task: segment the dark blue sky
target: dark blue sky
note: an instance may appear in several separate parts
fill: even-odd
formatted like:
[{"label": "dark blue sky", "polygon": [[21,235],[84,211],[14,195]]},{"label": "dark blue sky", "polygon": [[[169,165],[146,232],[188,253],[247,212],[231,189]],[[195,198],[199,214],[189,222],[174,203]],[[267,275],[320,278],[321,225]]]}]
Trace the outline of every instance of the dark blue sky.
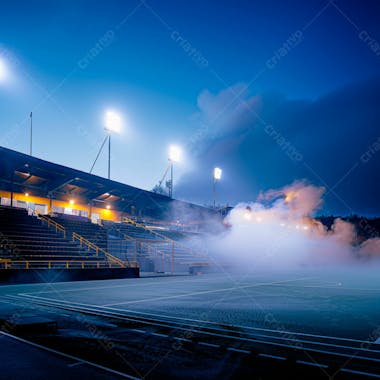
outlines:
[{"label": "dark blue sky", "polygon": [[[186,161],[176,167],[176,196],[199,202],[210,202],[212,188],[210,174],[214,164],[224,168],[223,180],[218,186],[220,202],[233,202],[254,199],[260,190],[283,186],[297,179],[305,179],[328,188],[325,211],[345,214],[353,212],[371,214],[380,213],[379,163],[380,151],[376,146],[379,135],[380,61],[380,30],[379,25],[380,7],[376,1],[225,1],[106,1],[14,1],[0,5],[0,58],[7,70],[6,78],[0,81],[0,144],[24,152],[28,150],[28,114],[33,111],[35,124],[34,151],[36,156],[88,171],[104,136],[102,117],[105,109],[114,108],[123,115],[124,132],[113,138],[112,177],[149,190],[159,180],[167,164],[166,155],[168,145],[176,142],[185,148]],[[104,153],[95,169],[95,174],[106,175],[106,157]],[[302,158],[294,159],[294,151]]]}]

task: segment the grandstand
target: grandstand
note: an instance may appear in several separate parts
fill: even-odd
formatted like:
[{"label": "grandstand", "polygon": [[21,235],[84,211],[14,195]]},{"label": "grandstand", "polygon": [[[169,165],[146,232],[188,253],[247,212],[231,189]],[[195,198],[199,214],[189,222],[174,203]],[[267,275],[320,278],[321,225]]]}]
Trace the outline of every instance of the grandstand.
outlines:
[{"label": "grandstand", "polygon": [[[209,260],[207,252],[203,246],[203,234],[200,233],[196,234],[183,231],[179,232],[161,228],[158,232],[147,225],[128,219],[121,223],[105,222],[104,225],[108,232],[108,250],[120,258],[124,257],[129,260],[138,260],[144,269],[155,268],[155,271],[164,272],[179,272],[188,271],[193,262],[201,260]],[[196,242],[201,243],[196,246]]]},{"label": "grandstand", "polygon": [[208,266],[210,261],[203,244],[205,234],[204,221],[214,217],[219,221],[217,213],[204,207],[172,199],[166,196],[139,189],[114,181],[79,171],[0,147],[0,231],[1,235],[0,252],[0,281],[38,281],[55,278],[55,271],[59,279],[119,278],[139,275],[139,271],[179,273],[192,271],[193,264]]},{"label": "grandstand", "polygon": [[123,261],[111,255],[101,248],[91,243],[80,235],[73,233],[69,236],[67,230],[61,225],[42,215],[36,215],[28,210],[9,207],[0,207],[0,232],[1,236],[0,247],[0,281],[35,282],[56,280],[97,279],[138,276],[138,264],[127,260]]}]

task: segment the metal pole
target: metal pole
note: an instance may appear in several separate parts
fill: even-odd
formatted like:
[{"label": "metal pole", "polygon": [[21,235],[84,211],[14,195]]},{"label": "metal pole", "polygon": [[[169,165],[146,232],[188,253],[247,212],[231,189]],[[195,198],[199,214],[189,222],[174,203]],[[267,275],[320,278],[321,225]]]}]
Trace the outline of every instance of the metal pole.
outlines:
[{"label": "metal pole", "polygon": [[100,153],[101,153],[105,143],[106,143],[107,139],[108,139],[108,135],[106,135],[105,139],[104,139],[100,148],[98,152],[94,162],[91,168],[89,173],[91,174],[94,167],[99,157]]},{"label": "metal pole", "polygon": [[169,195],[172,199],[173,195],[173,163],[171,160],[171,174],[170,189],[170,193]]},{"label": "metal pole", "polygon": [[33,130],[33,125],[32,121],[33,115],[31,111],[30,114],[30,156],[32,156],[32,146]]},{"label": "metal pole", "polygon": [[213,207],[215,210],[216,206],[216,181],[214,177],[213,182]]},{"label": "metal pole", "polygon": [[110,179],[110,167],[111,151],[111,134],[109,134],[109,139],[108,154],[108,179]]},{"label": "metal pole", "polygon": [[12,171],[11,186],[11,207],[13,207],[13,203],[14,187],[14,171],[15,171],[12,167]]},{"label": "metal pole", "polygon": [[172,253],[171,257],[172,255],[171,260],[171,273],[173,276],[174,272],[174,240],[172,243]]}]

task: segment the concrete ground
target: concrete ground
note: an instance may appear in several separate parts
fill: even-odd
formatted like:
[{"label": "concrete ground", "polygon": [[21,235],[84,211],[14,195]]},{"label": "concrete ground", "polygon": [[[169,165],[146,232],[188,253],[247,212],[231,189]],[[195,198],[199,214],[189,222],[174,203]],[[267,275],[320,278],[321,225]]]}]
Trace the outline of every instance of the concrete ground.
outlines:
[{"label": "concrete ground", "polygon": [[24,342],[22,339],[14,338],[5,334],[0,331],[1,356],[0,365],[0,376],[2,379],[13,380],[23,379],[34,380],[47,379],[51,378],[54,373],[54,380],[79,379],[110,380],[121,378],[116,374],[103,370],[97,366],[93,366],[76,359],[56,354],[42,349]]}]

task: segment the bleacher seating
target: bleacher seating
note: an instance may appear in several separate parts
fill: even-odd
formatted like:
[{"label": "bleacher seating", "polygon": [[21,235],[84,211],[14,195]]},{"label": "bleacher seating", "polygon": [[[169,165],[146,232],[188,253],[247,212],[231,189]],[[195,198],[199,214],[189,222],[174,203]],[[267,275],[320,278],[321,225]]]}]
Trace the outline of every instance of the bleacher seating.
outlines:
[{"label": "bleacher seating", "polygon": [[136,256],[140,263],[140,267],[144,269],[144,263],[149,262],[155,262],[156,271],[158,267],[164,271],[171,270],[172,260],[172,254],[175,260],[175,265],[177,269],[186,271],[188,264],[198,261],[205,258],[205,252],[194,245],[196,234],[162,228],[158,230],[154,230],[140,223],[136,224],[132,222],[115,223],[107,221],[102,223],[109,231],[108,250],[117,256],[123,255],[131,260]]},{"label": "bleacher seating", "polygon": [[91,220],[87,218],[58,214],[49,218],[53,220],[63,226],[66,230],[69,236],[71,236],[73,232],[77,233],[101,248],[106,249],[107,247],[107,230],[101,226],[98,225],[91,222]]},{"label": "bleacher seating", "polygon": [[166,229],[162,227],[158,229],[151,229],[146,225],[130,222],[117,223],[109,221],[102,221],[103,226],[91,223],[87,218],[63,215],[44,216],[45,219],[57,223],[65,229],[66,237],[43,224],[37,217],[29,216],[27,210],[4,207],[0,209],[0,231],[11,244],[11,249],[4,250],[2,258],[10,257],[14,260],[106,260],[103,254],[96,256],[84,246],[80,247],[77,241],[73,241],[71,237],[74,232],[104,250],[124,261],[138,261],[141,269],[147,271],[172,271],[174,258],[176,271],[187,271],[189,264],[200,261],[206,257],[198,252],[202,251],[191,246],[190,239],[197,235],[181,231]]},{"label": "bleacher seating", "polygon": [[7,207],[0,207],[0,230],[1,236],[0,249],[2,258],[8,258],[13,260],[34,261],[57,261],[62,260],[85,261],[100,261],[106,259],[100,255],[97,256],[84,247],[80,247],[78,243],[73,242],[70,238],[65,238],[59,233],[49,228],[40,221],[37,217],[28,215],[27,210]]}]

